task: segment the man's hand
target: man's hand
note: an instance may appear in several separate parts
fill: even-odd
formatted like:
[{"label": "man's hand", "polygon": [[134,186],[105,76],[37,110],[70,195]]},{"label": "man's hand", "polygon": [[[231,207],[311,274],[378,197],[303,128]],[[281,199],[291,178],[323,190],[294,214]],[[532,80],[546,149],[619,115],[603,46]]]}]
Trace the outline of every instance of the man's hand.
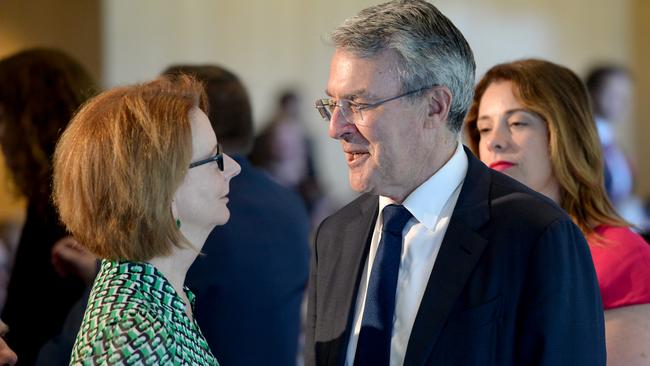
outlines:
[{"label": "man's hand", "polygon": [[5,343],[4,337],[8,332],[9,328],[5,323],[0,320],[0,365],[4,366],[7,365],[12,366],[16,364],[18,359],[16,353]]}]

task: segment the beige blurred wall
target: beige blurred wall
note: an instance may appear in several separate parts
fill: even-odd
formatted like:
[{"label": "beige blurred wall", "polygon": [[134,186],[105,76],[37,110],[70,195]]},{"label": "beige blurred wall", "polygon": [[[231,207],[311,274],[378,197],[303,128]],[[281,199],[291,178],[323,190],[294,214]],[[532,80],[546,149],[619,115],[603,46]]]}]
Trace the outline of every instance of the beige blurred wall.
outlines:
[{"label": "beige blurred wall", "polygon": [[[354,194],[348,188],[345,163],[337,143],[326,137],[327,127],[312,108],[312,100],[323,95],[332,50],[325,40],[329,31],[362,8],[381,2],[366,0],[256,0],[245,2],[233,0],[89,0],[27,0],[23,1],[0,1],[0,57],[27,46],[44,45],[61,47],[80,59],[107,87],[150,79],[171,63],[215,63],[224,65],[240,75],[249,88],[253,101],[256,127],[261,128],[272,111],[277,90],[289,86],[298,87],[304,94],[303,113],[316,146],[317,163],[325,184],[343,201]],[[582,75],[594,63],[604,61],[632,64],[639,79],[636,121],[648,120],[650,112],[639,102],[648,99],[650,71],[640,66],[648,65],[647,42],[649,12],[647,0],[442,0],[433,2],[452,19],[466,36],[475,52],[478,77],[493,64],[524,57],[542,57],[567,65]],[[640,192],[650,191],[650,166],[645,166],[642,157],[646,155],[645,136],[650,136],[650,130],[639,122],[620,129],[620,136],[628,151],[640,165]],[[0,187],[0,206],[4,190]]]},{"label": "beige blurred wall", "polygon": [[[62,49],[80,61],[96,79],[100,80],[102,72],[102,45],[100,35],[102,29],[101,2],[97,0],[4,0],[0,2],[0,59],[19,51],[33,47],[50,47]],[[24,200],[17,198],[12,194],[8,184],[8,173],[5,166],[3,157],[0,155],[0,223],[21,221],[23,217]]]},{"label": "beige blurred wall", "polygon": [[[327,187],[344,201],[352,196],[347,184],[346,165],[337,143],[326,138],[326,125],[312,108],[312,100],[323,95],[332,48],[324,42],[329,32],[346,18],[361,9],[381,1],[352,0],[319,0],[315,1],[287,0],[264,1],[208,0],[177,1],[173,0],[141,0],[136,2],[104,0],[105,81],[108,86],[152,78],[169,64],[179,62],[211,62],[224,65],[241,75],[252,96],[257,128],[261,127],[272,110],[276,89],[289,85],[298,86],[304,93],[304,115],[316,143],[317,163]],[[528,0],[489,0],[475,1],[443,0],[433,2],[458,25],[474,49],[477,62],[477,77],[495,63],[526,57],[542,57],[567,65],[582,75],[595,61],[631,62],[632,0]],[[622,131],[623,138],[633,150],[635,140],[628,131]]]},{"label": "beige blurred wall", "polygon": [[193,62],[197,63],[208,62],[223,65],[237,73],[247,86],[252,97],[256,128],[261,128],[273,110],[277,89],[293,85],[303,91],[304,116],[315,141],[318,167],[325,184],[338,196],[346,199],[351,196],[347,183],[344,159],[335,142],[326,138],[326,125],[312,108],[313,100],[323,94],[331,50],[323,42],[326,33],[349,15],[374,2],[277,0],[271,1],[196,0],[184,2],[172,0],[143,0],[135,2],[105,0],[105,80],[107,85],[114,85],[152,78],[171,63]]},{"label": "beige blurred wall", "polygon": [[0,58],[26,48],[35,47],[48,47],[61,48],[80,61],[97,80],[101,76],[103,59],[101,37],[102,27],[101,0],[2,0],[0,4]]}]

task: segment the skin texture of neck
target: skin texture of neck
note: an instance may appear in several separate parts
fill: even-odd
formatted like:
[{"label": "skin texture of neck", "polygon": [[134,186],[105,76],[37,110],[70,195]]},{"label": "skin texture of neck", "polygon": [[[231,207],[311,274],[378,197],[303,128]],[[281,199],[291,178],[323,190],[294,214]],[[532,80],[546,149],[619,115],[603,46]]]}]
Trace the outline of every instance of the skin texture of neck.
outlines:
[{"label": "skin texture of neck", "polygon": [[183,289],[184,284],[187,272],[199,253],[209,234],[209,231],[201,230],[194,230],[189,227],[182,227],[180,231],[191,244],[191,248],[183,247],[178,247],[172,244],[171,254],[164,256],[157,256],[147,261],[158,269],[172,285],[175,290],[185,303],[186,307],[186,314],[193,320],[192,310],[188,299]]},{"label": "skin texture of neck", "polygon": [[448,140],[443,142],[434,152],[433,150],[426,156],[428,157],[421,162],[421,169],[414,176],[418,177],[413,182],[408,189],[397,190],[393,192],[389,192],[381,195],[391,198],[395,203],[400,204],[418,187],[432,176],[451,159],[457,147],[457,142],[456,138],[449,138]]},{"label": "skin texture of neck", "polygon": [[555,202],[556,204],[561,205],[560,199],[560,195],[559,186],[554,182],[556,184],[550,184],[545,187],[538,192],[541,193]]}]

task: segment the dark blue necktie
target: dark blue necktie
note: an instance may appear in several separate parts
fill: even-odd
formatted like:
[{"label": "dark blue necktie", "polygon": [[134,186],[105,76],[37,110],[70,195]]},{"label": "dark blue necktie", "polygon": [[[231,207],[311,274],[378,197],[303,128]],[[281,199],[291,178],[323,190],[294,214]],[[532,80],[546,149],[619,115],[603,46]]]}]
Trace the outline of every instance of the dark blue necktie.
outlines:
[{"label": "dark blue necktie", "polygon": [[363,366],[388,366],[390,359],[390,347],[393,324],[396,291],[402,243],[402,232],[405,225],[411,217],[410,213],[403,205],[387,205],[382,212],[383,225],[381,239],[378,245],[369,280],[364,311],[355,357],[354,365]]}]

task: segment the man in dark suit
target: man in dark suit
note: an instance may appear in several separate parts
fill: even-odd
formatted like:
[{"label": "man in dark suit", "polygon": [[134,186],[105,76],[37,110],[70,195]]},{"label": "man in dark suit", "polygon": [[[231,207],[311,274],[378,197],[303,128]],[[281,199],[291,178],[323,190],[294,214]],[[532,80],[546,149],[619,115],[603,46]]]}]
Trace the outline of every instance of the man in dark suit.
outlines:
[{"label": "man in dark suit", "polygon": [[456,27],[432,5],[420,0],[401,0],[367,8],[335,30],[331,36],[335,47],[326,93],[332,98],[317,100],[316,107],[329,124],[329,136],[340,141],[348,164],[350,185],[363,195],[324,221],[316,235],[311,262],[305,355],[307,365],[605,365],[604,323],[602,305],[590,253],[581,232],[556,204],[504,175],[488,169],[459,143],[458,136],[472,96],[475,65],[470,47]]},{"label": "man in dark suit", "polygon": [[[213,353],[221,365],[296,365],[300,330],[301,306],[308,276],[308,240],[309,222],[306,209],[298,196],[275,183],[264,173],[252,166],[246,158],[253,139],[253,128],[251,110],[247,93],[243,85],[234,74],[218,66],[196,66],[180,65],[168,68],[164,74],[173,75],[180,72],[193,75],[204,82],[209,102],[209,118],[223,149],[241,165],[241,173],[231,181],[229,196],[230,219],[226,225],[216,227],[209,236],[202,250],[205,255],[198,256],[187,274],[186,283],[196,296],[195,317]],[[63,333],[44,347],[39,357],[39,365],[66,365],[83,316],[88,294],[66,320]]]}]

